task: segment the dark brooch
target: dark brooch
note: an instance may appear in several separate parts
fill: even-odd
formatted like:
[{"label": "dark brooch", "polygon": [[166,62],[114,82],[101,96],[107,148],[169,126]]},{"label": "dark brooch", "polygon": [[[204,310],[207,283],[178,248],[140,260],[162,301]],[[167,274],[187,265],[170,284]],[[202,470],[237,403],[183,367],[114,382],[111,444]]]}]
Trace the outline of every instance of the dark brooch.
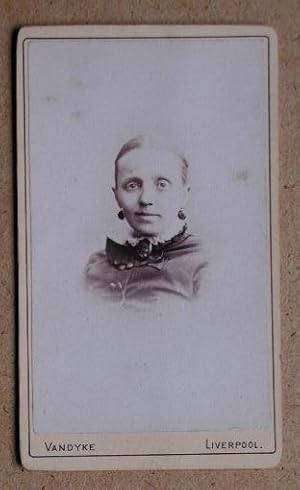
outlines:
[{"label": "dark brooch", "polygon": [[138,242],[136,246],[134,247],[135,251],[136,258],[140,260],[144,260],[148,259],[152,251],[152,249],[153,247],[151,242],[147,239],[142,239],[142,240]]},{"label": "dark brooch", "polygon": [[132,248],[134,248],[134,253],[137,260],[142,261],[146,261],[149,259],[152,261],[156,262],[162,259],[164,251],[162,245],[152,245],[152,244],[149,240],[145,238],[138,242],[136,246]]}]

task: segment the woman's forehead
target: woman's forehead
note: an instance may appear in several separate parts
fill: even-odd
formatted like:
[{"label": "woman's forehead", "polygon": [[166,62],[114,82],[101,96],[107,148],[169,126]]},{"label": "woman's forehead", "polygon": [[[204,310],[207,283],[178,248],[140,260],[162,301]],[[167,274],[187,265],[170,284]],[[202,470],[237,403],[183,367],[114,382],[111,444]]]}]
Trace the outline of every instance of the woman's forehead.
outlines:
[{"label": "woman's forehead", "polygon": [[181,179],[182,169],[182,162],[179,156],[169,151],[160,149],[146,149],[138,148],[127,153],[118,160],[118,177],[123,178],[131,176],[135,176],[143,178],[148,178],[160,176],[174,180]]}]

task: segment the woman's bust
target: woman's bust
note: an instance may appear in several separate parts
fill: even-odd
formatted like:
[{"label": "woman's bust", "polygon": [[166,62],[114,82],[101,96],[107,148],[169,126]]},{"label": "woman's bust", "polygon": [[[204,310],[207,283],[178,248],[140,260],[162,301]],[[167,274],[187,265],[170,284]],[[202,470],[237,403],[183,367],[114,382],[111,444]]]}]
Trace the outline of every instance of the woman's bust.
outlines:
[{"label": "woman's bust", "polygon": [[206,264],[204,260],[199,241],[188,231],[184,209],[186,205],[190,189],[188,182],[188,164],[184,156],[178,150],[148,140],[143,136],[137,136],[123,145],[115,160],[115,186],[113,190],[116,201],[120,209],[117,217],[128,222],[131,232],[125,243],[118,243],[108,238],[105,250],[94,254],[90,257],[86,269],[87,284],[102,297],[125,306],[152,305],[173,298],[191,300],[197,296],[202,278],[202,271]]}]

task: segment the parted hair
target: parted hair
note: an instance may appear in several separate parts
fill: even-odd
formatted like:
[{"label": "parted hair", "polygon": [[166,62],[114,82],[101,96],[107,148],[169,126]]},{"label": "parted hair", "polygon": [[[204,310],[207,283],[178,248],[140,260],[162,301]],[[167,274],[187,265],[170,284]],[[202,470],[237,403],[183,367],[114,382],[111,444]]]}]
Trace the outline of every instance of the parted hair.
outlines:
[{"label": "parted hair", "polygon": [[186,185],[188,180],[188,168],[189,166],[187,160],[182,152],[172,145],[167,144],[165,141],[159,141],[156,139],[150,138],[143,135],[137,135],[129,140],[123,145],[119,151],[115,160],[115,182],[117,186],[118,163],[121,158],[126,154],[136,149],[142,148],[143,149],[151,149],[164,150],[172,153],[180,159],[182,163],[181,167],[182,171],[182,179],[183,185]]}]

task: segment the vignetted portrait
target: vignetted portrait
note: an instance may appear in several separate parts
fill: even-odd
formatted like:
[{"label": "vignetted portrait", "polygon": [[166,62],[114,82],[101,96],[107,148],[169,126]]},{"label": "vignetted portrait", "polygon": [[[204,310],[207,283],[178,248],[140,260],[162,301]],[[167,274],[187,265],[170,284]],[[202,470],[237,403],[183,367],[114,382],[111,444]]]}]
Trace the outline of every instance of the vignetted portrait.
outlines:
[{"label": "vignetted portrait", "polygon": [[125,242],[118,243],[108,237],[105,250],[91,256],[86,269],[87,282],[100,296],[117,302],[123,305],[146,304],[153,306],[164,299],[174,298],[189,301],[198,296],[202,277],[202,271],[206,264],[199,238],[193,235],[189,227],[188,218],[185,210],[190,191],[189,172],[189,165],[183,153],[162,141],[156,141],[140,134],[126,142],[121,148],[114,162],[114,182],[113,193],[119,207],[118,218],[125,221],[128,226],[128,236]]}]

